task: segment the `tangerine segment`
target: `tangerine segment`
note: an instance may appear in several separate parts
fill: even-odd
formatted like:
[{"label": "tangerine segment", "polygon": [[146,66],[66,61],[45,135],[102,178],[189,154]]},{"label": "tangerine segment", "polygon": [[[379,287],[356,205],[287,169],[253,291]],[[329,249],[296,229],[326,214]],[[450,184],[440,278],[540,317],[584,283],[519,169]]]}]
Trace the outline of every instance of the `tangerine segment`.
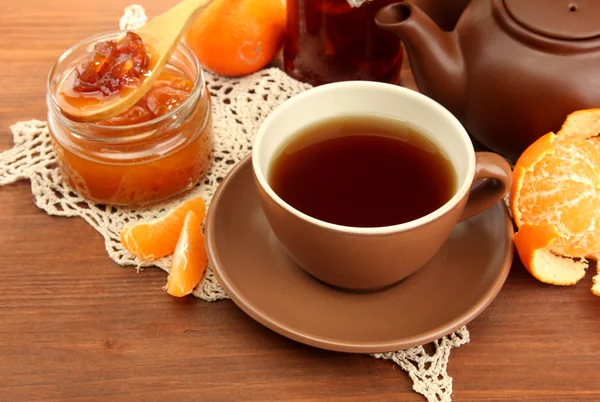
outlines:
[{"label": "tangerine segment", "polygon": [[168,293],[173,296],[180,297],[190,294],[193,290],[200,282],[207,266],[207,257],[201,225],[201,221],[193,211],[189,211],[186,216],[182,231],[177,243],[170,268],[166,288]]},{"label": "tangerine segment", "polygon": [[127,227],[122,231],[120,236],[122,245],[130,252],[135,255],[144,260],[148,260],[160,258],[173,253],[176,247],[186,216],[190,211],[194,211],[197,218],[200,222],[204,219],[206,207],[205,200],[199,196],[187,200],[172,210],[167,215],[152,221],[139,223]]},{"label": "tangerine segment", "polygon": [[512,214],[516,224],[520,227],[524,222],[519,206],[519,197],[523,184],[524,178],[540,160],[544,158],[546,154],[554,153],[554,141],[556,137],[554,133],[548,133],[536,141],[524,151],[518,160],[513,170],[513,178],[510,192],[511,196],[510,204]]},{"label": "tangerine segment", "polygon": [[527,150],[517,163],[513,177],[515,181],[511,201],[511,208],[518,226],[528,223],[534,225],[548,223],[556,227],[558,236],[552,243],[550,251],[556,254],[571,257],[585,257],[600,250],[600,226],[600,195],[599,191],[600,163],[600,154],[592,141],[580,139],[562,139],[549,133]]},{"label": "tangerine segment", "polygon": [[542,282],[555,285],[567,286],[576,284],[585,274],[588,264],[586,260],[577,261],[570,258],[558,256],[550,251],[550,246],[559,236],[556,227],[547,223],[542,223],[538,225],[524,224],[514,236],[514,242],[521,260],[526,268],[534,277]]}]

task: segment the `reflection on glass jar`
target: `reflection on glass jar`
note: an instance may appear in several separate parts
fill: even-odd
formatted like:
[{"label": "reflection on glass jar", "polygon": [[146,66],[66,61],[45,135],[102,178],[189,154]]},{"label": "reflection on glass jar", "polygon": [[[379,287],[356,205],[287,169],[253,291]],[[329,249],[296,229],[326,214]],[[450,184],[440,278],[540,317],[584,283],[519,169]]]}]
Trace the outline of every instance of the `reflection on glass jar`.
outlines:
[{"label": "reflection on glass jar", "polygon": [[285,73],[299,80],[315,85],[348,80],[368,80],[395,83],[399,80],[402,58],[401,42],[396,36],[379,28],[375,23],[374,16],[378,9],[397,0],[368,0],[359,7],[351,7],[346,0],[287,0],[287,31],[284,52]]},{"label": "reflection on glass jar", "polygon": [[212,159],[211,107],[210,96],[205,84],[203,74],[194,55],[184,44],[180,44],[166,67],[162,85],[175,85],[173,80],[181,78],[194,82],[190,94],[181,104],[163,115],[152,119],[126,119],[115,125],[115,119],[95,124],[74,122],[61,113],[57,103],[57,91],[64,77],[86,57],[95,42],[119,38],[123,33],[116,32],[92,37],[76,45],[63,54],[50,72],[47,95],[49,127],[61,172],[72,189],[80,195],[95,202],[119,205],[138,205],[162,200],[194,187],[204,175],[210,166]]}]

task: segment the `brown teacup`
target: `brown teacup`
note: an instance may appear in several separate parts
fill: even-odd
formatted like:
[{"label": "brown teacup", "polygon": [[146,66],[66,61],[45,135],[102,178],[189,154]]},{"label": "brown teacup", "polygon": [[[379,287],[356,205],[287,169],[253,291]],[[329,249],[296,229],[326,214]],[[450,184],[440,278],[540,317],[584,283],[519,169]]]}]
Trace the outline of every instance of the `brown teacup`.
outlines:
[{"label": "brown teacup", "polygon": [[[502,199],[511,185],[511,168],[500,155],[489,153],[475,153],[471,142],[464,128],[452,114],[432,99],[411,90],[394,85],[363,81],[352,81],[330,84],[311,89],[284,102],[265,119],[257,134],[252,153],[253,172],[263,211],[274,233],[286,251],[307,273],[332,286],[359,291],[370,291],[388,287],[411,275],[432,258],[447,239],[457,223],[485,210]],[[446,203],[434,211],[411,221],[395,225],[378,227],[354,227],[335,224],[314,218],[286,203],[271,187],[268,176],[273,162],[285,147],[303,128],[326,119],[350,115],[372,115],[383,116],[405,122],[416,128],[446,155],[456,174],[455,192]],[[357,187],[357,197],[369,197],[368,193],[360,193],[369,186]],[[483,184],[472,189],[474,180],[484,180]]]}]

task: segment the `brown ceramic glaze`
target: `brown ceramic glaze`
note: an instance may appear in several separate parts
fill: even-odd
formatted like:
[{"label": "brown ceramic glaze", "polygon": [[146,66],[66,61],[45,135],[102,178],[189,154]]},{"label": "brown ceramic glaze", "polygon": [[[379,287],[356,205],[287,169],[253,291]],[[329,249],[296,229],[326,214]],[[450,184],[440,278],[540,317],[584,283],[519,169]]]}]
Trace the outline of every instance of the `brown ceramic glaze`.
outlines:
[{"label": "brown ceramic glaze", "polygon": [[408,348],[429,342],[449,333],[471,321],[489,305],[500,290],[510,269],[513,255],[512,224],[503,204],[499,203],[482,213],[458,225],[436,255],[420,270],[395,286],[378,292],[356,293],[337,290],[314,279],[296,265],[281,246],[263,214],[254,184],[251,163],[249,157],[234,168],[220,186],[212,201],[205,228],[210,266],[227,293],[240,308],[259,322],[282,335],[306,344],[336,351],[369,353],[390,351]]},{"label": "brown ceramic glaze", "polygon": [[266,217],[277,238],[293,259],[305,270],[319,280],[336,287],[360,291],[375,291],[392,285],[414,273],[434,255],[444,242],[461,215],[466,198],[458,204],[445,215],[434,221],[414,229],[382,235],[366,235],[328,229],[315,225],[288,211],[269,196],[262,187],[257,186],[259,198]]},{"label": "brown ceramic glaze", "polygon": [[476,168],[473,182],[481,181],[481,185],[474,188],[468,195],[468,199],[460,219],[462,221],[482,212],[496,203],[505,196],[510,186],[512,173],[510,167],[504,158],[496,154],[488,152],[476,152]]},{"label": "brown ceramic glaze", "polygon": [[428,14],[443,30],[448,31],[453,30],[461,14],[468,4],[469,4],[470,0],[413,0],[413,3]]},{"label": "brown ceramic glaze", "polygon": [[[287,101],[273,112],[263,123],[257,134],[253,149],[253,164],[256,184],[261,205],[274,233],[293,259],[311,275],[332,286],[359,291],[378,290],[394,284],[417,271],[438,251],[462,216],[468,217],[480,212],[501,200],[511,186],[511,169],[507,162],[498,155],[486,153],[476,155],[466,132],[454,116],[430,99],[416,92],[394,85],[371,82],[342,82],[311,89]],[[457,186],[454,196],[439,209],[423,217],[400,225],[372,228],[359,228],[336,225],[315,219],[290,206],[275,193],[268,183],[269,167],[283,145],[290,140],[306,125],[321,120],[319,113],[326,118],[358,113],[379,113],[413,124],[447,155],[457,174]],[[356,197],[369,197],[369,183],[357,183]],[[493,181],[479,187],[469,196],[474,179]]]},{"label": "brown ceramic glaze", "polygon": [[576,110],[600,106],[600,86],[595,85],[600,67],[600,2],[580,0],[474,0],[466,7],[453,32],[444,32],[419,8],[409,2],[400,2],[381,8],[376,17],[378,25],[397,34],[405,44],[419,90],[441,103],[459,118],[473,137],[487,147],[514,161],[535,140],[548,132],[558,130],[567,115]]}]

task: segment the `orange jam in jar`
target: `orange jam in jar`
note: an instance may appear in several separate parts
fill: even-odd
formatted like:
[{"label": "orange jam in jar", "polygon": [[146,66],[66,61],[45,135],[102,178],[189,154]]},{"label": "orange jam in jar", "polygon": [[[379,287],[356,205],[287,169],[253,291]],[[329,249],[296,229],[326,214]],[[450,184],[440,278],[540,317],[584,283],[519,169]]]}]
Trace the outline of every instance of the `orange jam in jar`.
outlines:
[{"label": "orange jam in jar", "polygon": [[95,202],[116,205],[140,205],[162,200],[192,188],[200,181],[210,166],[212,159],[212,129],[210,96],[205,84],[203,73],[192,51],[184,44],[179,44],[164,71],[151,88],[137,104],[119,116],[95,123],[84,123],[71,120],[62,113],[57,98],[67,91],[71,97],[103,97],[93,92],[79,92],[73,88],[73,70],[85,63],[96,43],[118,39],[124,35],[121,31],[92,37],[74,46],[61,56],[50,72],[47,95],[49,128],[61,172],[72,189],[80,195]]}]

